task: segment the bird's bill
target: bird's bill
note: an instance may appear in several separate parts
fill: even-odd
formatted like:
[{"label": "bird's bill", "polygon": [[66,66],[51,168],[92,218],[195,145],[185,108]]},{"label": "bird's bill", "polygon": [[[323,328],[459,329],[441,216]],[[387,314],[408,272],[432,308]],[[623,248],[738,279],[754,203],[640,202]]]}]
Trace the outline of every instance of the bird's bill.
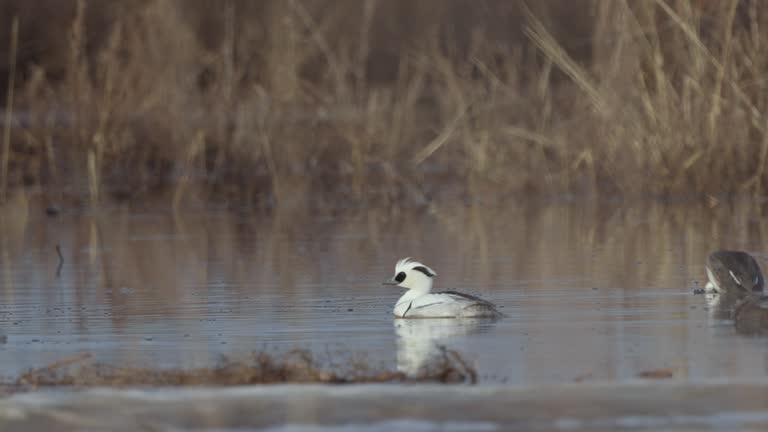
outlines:
[{"label": "bird's bill", "polygon": [[398,285],[399,283],[393,279],[389,279],[382,282],[383,285]]}]

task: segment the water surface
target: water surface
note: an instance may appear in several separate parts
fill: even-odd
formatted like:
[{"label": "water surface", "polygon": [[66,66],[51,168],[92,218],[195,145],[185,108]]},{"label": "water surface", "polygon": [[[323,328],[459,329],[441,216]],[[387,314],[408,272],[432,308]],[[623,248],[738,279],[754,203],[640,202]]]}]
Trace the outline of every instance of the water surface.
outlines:
[{"label": "water surface", "polygon": [[[700,296],[691,295],[692,284],[703,279],[706,253],[718,247],[740,248],[752,252],[764,266],[768,248],[764,210],[755,204],[617,206],[575,203],[487,208],[448,206],[411,210],[357,210],[329,214],[277,211],[272,214],[204,208],[173,212],[166,204],[141,208],[113,205],[89,211],[64,208],[59,216],[49,217],[38,202],[21,197],[0,209],[0,330],[8,338],[0,347],[0,374],[7,377],[85,352],[111,364],[152,367],[183,367],[213,365],[223,355],[236,358],[261,349],[281,351],[305,347],[330,360],[352,354],[374,364],[415,372],[440,345],[461,352],[479,371],[483,382],[530,384],[632,378],[645,370],[670,369],[676,377],[691,379],[765,376],[768,365],[768,344],[764,338],[742,337]],[[418,259],[437,270],[437,289],[460,289],[496,302],[508,317],[496,322],[477,320],[394,320],[390,312],[401,291],[379,283],[391,275],[396,260],[407,255]],[[56,245],[60,245],[64,261],[59,273]]]}]

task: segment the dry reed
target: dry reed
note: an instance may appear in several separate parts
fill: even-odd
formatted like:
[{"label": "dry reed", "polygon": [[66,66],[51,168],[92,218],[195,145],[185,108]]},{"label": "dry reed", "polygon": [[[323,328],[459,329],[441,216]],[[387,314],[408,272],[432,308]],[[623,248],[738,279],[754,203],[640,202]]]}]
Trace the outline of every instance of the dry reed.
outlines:
[{"label": "dry reed", "polygon": [[[214,10],[204,1],[158,0],[116,2],[115,6],[86,0],[53,2],[46,11],[16,1],[0,1],[8,16],[20,16],[18,67],[23,78],[9,88],[8,101],[18,87],[17,103],[7,103],[6,110],[29,120],[6,135],[2,181],[12,185],[41,185],[83,190],[94,204],[104,196],[137,197],[159,190],[171,191],[177,207],[194,192],[194,198],[276,205],[360,202],[387,204],[462,197],[500,201],[509,196],[571,193],[632,196],[709,195],[743,193],[762,196],[768,179],[768,83],[762,74],[768,65],[768,11],[756,0],[701,1],[679,0],[540,2],[528,9],[523,1],[300,1],[226,1]],[[6,128],[18,122],[6,117]],[[44,34],[32,30],[48,25]]]},{"label": "dry reed", "polygon": [[18,45],[18,18],[15,18],[12,23],[9,62],[9,73],[5,111],[5,122],[3,134],[2,155],[0,162],[0,202],[5,203],[7,196],[8,165],[10,156],[10,134],[12,122],[13,103],[15,90],[16,60]]}]

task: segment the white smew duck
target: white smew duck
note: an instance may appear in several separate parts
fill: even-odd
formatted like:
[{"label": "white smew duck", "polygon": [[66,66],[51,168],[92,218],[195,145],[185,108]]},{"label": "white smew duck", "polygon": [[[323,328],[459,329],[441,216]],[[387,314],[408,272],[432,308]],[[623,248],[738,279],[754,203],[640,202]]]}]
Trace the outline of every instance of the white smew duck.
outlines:
[{"label": "white smew duck", "polygon": [[409,290],[397,301],[393,312],[396,317],[403,318],[448,318],[481,317],[497,318],[503,316],[492,303],[478,297],[454,291],[445,291],[437,293],[431,292],[436,272],[430,268],[409,258],[405,258],[397,262],[395,269],[395,276],[390,280],[383,282],[387,285],[395,285]]}]

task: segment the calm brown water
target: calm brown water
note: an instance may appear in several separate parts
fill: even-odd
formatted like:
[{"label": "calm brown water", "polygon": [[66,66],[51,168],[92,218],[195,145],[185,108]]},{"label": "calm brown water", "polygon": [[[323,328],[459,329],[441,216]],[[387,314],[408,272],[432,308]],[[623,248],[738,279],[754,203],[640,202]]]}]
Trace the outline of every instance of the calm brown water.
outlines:
[{"label": "calm brown water", "polygon": [[[737,336],[729,322],[718,318],[703,297],[690,294],[694,280],[703,281],[706,253],[717,247],[745,248],[765,264],[768,226],[763,210],[755,205],[681,206],[642,205],[618,207],[572,204],[494,208],[441,207],[428,211],[354,211],[331,216],[281,211],[269,216],[254,213],[197,209],[175,214],[164,206],[140,209],[109,205],[97,211],[66,210],[56,217],[47,217],[42,206],[20,197],[0,210],[0,330],[8,338],[0,347],[0,375],[9,376],[87,351],[112,364],[158,367],[213,365],[222,355],[237,357],[259,349],[284,350],[303,347],[333,358],[339,353],[361,354],[374,363],[413,371],[434,352],[437,343],[462,352],[477,367],[485,382],[546,383],[595,379],[628,379],[647,369],[672,368],[682,378],[765,376],[768,369],[768,339]],[[406,256],[418,258],[438,271],[437,287],[477,293],[499,304],[508,317],[498,322],[441,320],[394,321],[389,313],[401,291],[379,284],[391,274],[396,259]],[[65,262],[58,277],[56,245],[60,244]]]}]

